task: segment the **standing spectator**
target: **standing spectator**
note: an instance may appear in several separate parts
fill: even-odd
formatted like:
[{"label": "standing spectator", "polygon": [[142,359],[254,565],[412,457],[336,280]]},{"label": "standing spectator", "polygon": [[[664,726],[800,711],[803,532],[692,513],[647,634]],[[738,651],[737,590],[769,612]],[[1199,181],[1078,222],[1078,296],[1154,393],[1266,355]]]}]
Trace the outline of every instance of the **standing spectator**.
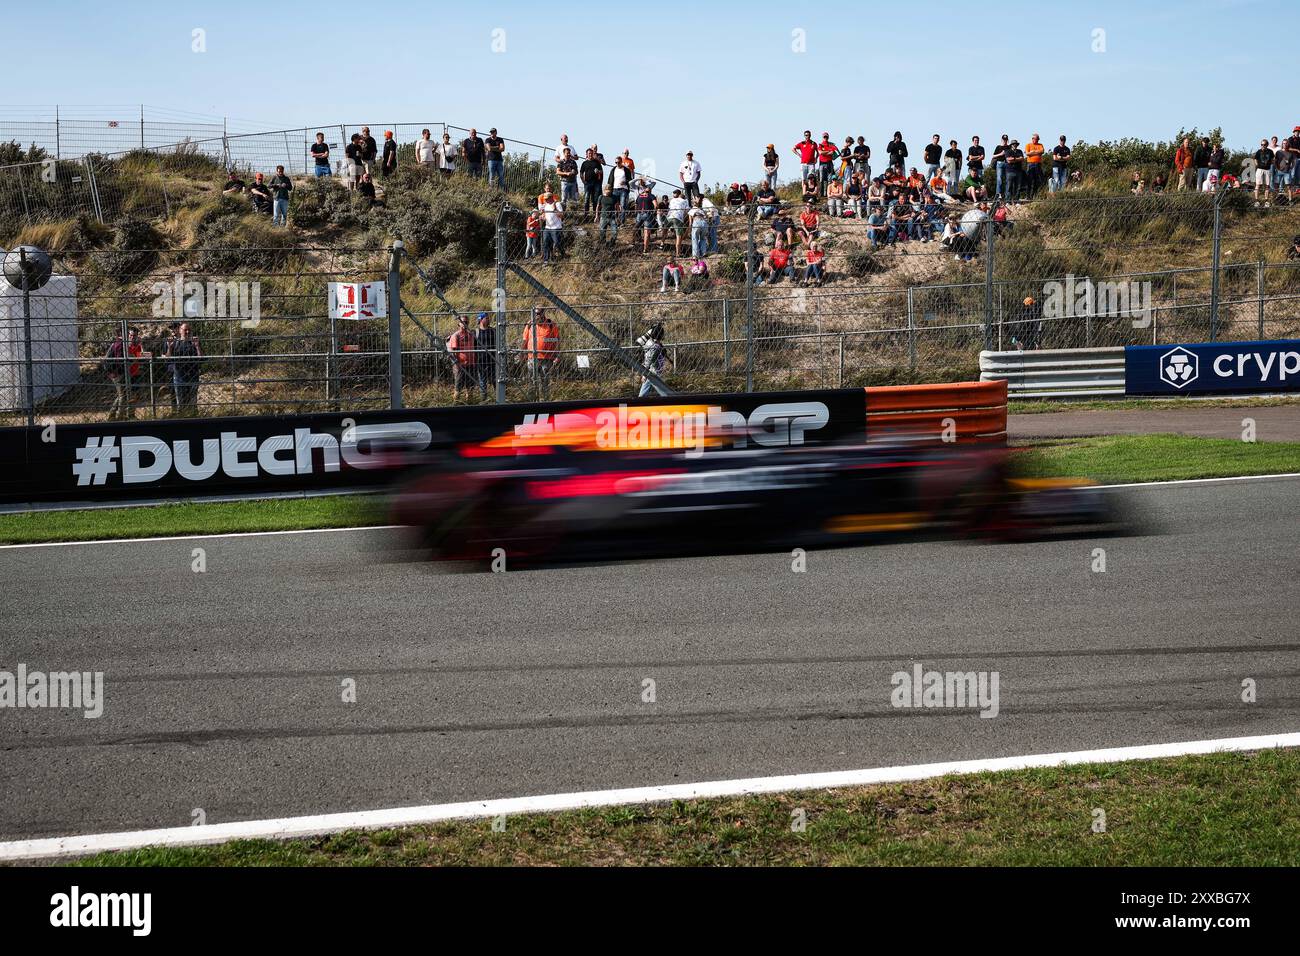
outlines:
[{"label": "standing spectator", "polygon": [[628,196],[633,184],[631,172],[626,165],[622,157],[618,156],[610,172],[607,183],[617,201],[619,226],[623,223],[628,202]]},{"label": "standing spectator", "polygon": [[1288,199],[1292,198],[1297,180],[1300,180],[1300,126],[1295,126],[1292,133],[1285,142],[1283,151],[1290,156],[1289,170],[1284,183]]},{"label": "standing spectator", "polygon": [[634,203],[636,215],[635,223],[641,234],[643,246],[642,253],[648,253],[648,245],[651,232],[656,222],[656,207],[655,198],[649,184],[643,184]]},{"label": "standing spectator", "polygon": [[484,142],[486,154],[488,174],[488,185],[494,185],[500,189],[504,189],[504,165],[505,141],[497,135],[497,130],[493,127],[489,132],[489,136]]},{"label": "standing spectator", "polygon": [[927,182],[935,176],[940,168],[942,153],[939,134],[934,134],[930,143],[924,147],[924,161],[926,165],[925,178]]},{"label": "standing spectator", "polygon": [[566,134],[562,134],[559,142],[553,151],[557,162],[564,154],[565,149],[569,149],[572,155],[576,158],[577,154],[576,148],[572,147],[569,141],[569,136]]},{"label": "standing spectator", "polygon": [[365,172],[373,174],[375,161],[378,155],[378,144],[371,134],[368,126],[363,126],[360,133],[359,154]]},{"label": "standing spectator", "polygon": [[319,132],[316,135],[316,142],[312,145],[310,150],[314,163],[314,173],[316,177],[331,176],[330,150],[323,133]]},{"label": "standing spectator", "polygon": [[811,130],[805,130],[803,138],[793,148],[793,152],[800,158],[800,179],[805,182],[814,175],[816,168],[817,147],[812,138]]},{"label": "standing spectator", "polygon": [[684,195],[689,202],[701,196],[699,187],[702,171],[699,163],[694,160],[693,152],[688,151],[679,169],[679,178],[683,186]]},{"label": "standing spectator", "polygon": [[115,397],[109,412],[109,419],[125,419],[134,418],[134,407],[132,401],[132,393],[133,383],[139,375],[141,364],[138,360],[142,355],[143,351],[138,330],[131,328],[128,335],[128,341],[124,348],[120,330],[110,345],[105,356],[104,364],[108,379],[114,387]]},{"label": "standing spectator", "polygon": [[839,152],[840,163],[838,175],[842,187],[846,186],[850,180],[854,170],[853,148],[854,144],[852,136],[848,136]]},{"label": "standing spectator", "polygon": [[525,225],[526,245],[524,258],[529,259],[539,254],[539,244],[541,233],[541,217],[538,211],[534,210],[529,213]]},{"label": "standing spectator", "polygon": [[995,191],[998,199],[1006,197],[1007,164],[1007,153],[1011,150],[1008,134],[1003,134],[1000,143],[995,147],[992,158],[995,169]]},{"label": "standing spectator", "polygon": [[[643,367],[653,372],[661,378],[667,361],[667,353],[663,344],[664,328],[662,323],[657,323],[635,341],[643,350]],[[638,397],[646,397],[653,391],[658,391],[649,378],[643,375]]]},{"label": "standing spectator", "polygon": [[469,393],[476,379],[475,370],[476,357],[474,335],[469,329],[467,316],[459,315],[457,319],[458,326],[455,332],[447,339],[446,348],[452,359],[453,383],[453,401],[459,401],[462,386]]},{"label": "standing spectator", "polygon": [[270,186],[274,199],[274,205],[273,224],[287,227],[287,212],[290,195],[293,189],[292,182],[286,174],[283,165],[277,165],[276,174],[270,181]]},{"label": "standing spectator", "polygon": [[1260,142],[1260,147],[1254,154],[1256,169],[1254,181],[1254,189],[1255,205],[1258,206],[1260,201],[1260,190],[1262,186],[1266,199],[1270,192],[1272,180],[1272,172],[1275,156],[1275,152],[1270,148],[1267,138]]},{"label": "standing spectator", "polygon": [[719,251],[718,236],[721,212],[708,197],[702,197],[701,206],[708,218],[707,223],[707,246],[706,250],[708,254],[714,254]]},{"label": "standing spectator", "polygon": [[495,385],[496,377],[496,344],[495,329],[491,326],[488,312],[480,312],[477,317],[477,327],[474,333],[475,363],[475,374],[479,387],[482,400],[486,401],[490,384]]},{"label": "standing spectator", "polygon": [[561,185],[561,198],[566,202],[576,203],[579,197],[579,193],[577,181],[578,177],[578,164],[572,155],[571,151],[567,147],[564,153],[557,163],[557,172]]},{"label": "standing spectator", "polygon": [[421,137],[415,144],[415,156],[417,164],[423,167],[437,166],[438,145],[432,140],[430,130],[426,128],[422,130]]},{"label": "standing spectator", "polygon": [[768,143],[763,158],[764,180],[767,185],[775,187],[779,172],[779,156],[774,147],[774,144]]},{"label": "standing spectator", "polygon": [[688,211],[688,218],[691,229],[691,245],[692,257],[696,259],[702,258],[706,255],[709,217],[702,207],[701,198],[696,198]]},{"label": "standing spectator", "polygon": [[688,211],[691,207],[690,203],[683,195],[681,190],[674,190],[671,199],[668,204],[667,220],[669,226],[674,234],[674,257],[681,258],[681,242],[686,229]]},{"label": "standing spectator", "polygon": [[1067,144],[1067,139],[1065,135],[1061,135],[1057,146],[1053,148],[1052,173],[1050,191],[1054,192],[1065,189],[1068,176],[1068,165],[1072,157],[1071,151]]},{"label": "standing spectator", "polygon": [[167,364],[172,377],[173,398],[178,415],[187,416],[195,413],[197,406],[197,394],[201,377],[202,350],[197,339],[193,337],[188,322],[181,322],[177,335],[168,342],[166,353]]},{"label": "standing spectator", "polygon": [[907,147],[900,131],[895,131],[892,139],[887,146],[887,152],[890,158],[890,165],[901,172],[905,169],[905,164],[908,153]]},{"label": "standing spectator", "polygon": [[1184,138],[1175,154],[1174,161],[1174,166],[1178,181],[1177,189],[1181,191],[1195,188],[1196,173],[1189,138]]},{"label": "standing spectator", "polygon": [[583,214],[590,212],[593,216],[598,213],[602,191],[602,182],[604,178],[603,166],[595,157],[595,148],[587,148],[586,156],[579,169],[579,175],[583,183],[584,197]]},{"label": "standing spectator", "polygon": [[856,171],[860,176],[864,185],[870,181],[871,177],[870,159],[871,155],[870,147],[865,143],[865,136],[857,136],[857,142],[853,149],[853,158]]},{"label": "standing spectator", "polygon": [[1295,155],[1283,144],[1275,151],[1274,164],[1274,177],[1275,191],[1279,196],[1283,195],[1290,196],[1290,187],[1295,169]]},{"label": "standing spectator", "polygon": [[1036,350],[1041,347],[1044,309],[1032,296],[1026,296],[1022,304],[1020,321],[1012,324],[1012,343],[1022,350]]},{"label": "standing spectator", "polygon": [[778,198],[772,185],[764,183],[755,195],[755,202],[757,206],[757,214],[759,219],[768,219],[778,211]]},{"label": "standing spectator", "polygon": [[539,207],[543,219],[542,258],[543,264],[550,264],[552,253],[558,258],[561,251],[561,234],[564,210],[564,206],[548,188]]},{"label": "standing spectator", "polygon": [[349,189],[355,189],[357,183],[364,168],[364,162],[362,152],[362,137],[358,134],[353,134],[348,145],[345,149],[345,180]]},{"label": "standing spectator", "polygon": [[1210,165],[1209,164],[1211,152],[1210,139],[1203,136],[1194,153],[1194,161],[1197,171],[1196,187],[1198,192],[1202,190],[1208,177]]},{"label": "standing spectator", "polygon": [[613,245],[616,241],[619,226],[618,219],[618,200],[614,197],[612,188],[608,185],[604,187],[599,210],[599,228],[601,240]]},{"label": "standing spectator", "polygon": [[839,154],[839,150],[831,140],[828,132],[823,132],[821,141],[818,146],[817,158],[818,162],[818,181],[820,190],[824,190],[829,181],[835,177],[834,163]]},{"label": "standing spectator", "polygon": [[264,174],[259,172],[255,176],[253,185],[249,187],[248,193],[254,212],[261,215],[269,214],[272,209],[272,194],[264,179]]},{"label": "standing spectator", "polygon": [[1275,195],[1278,191],[1278,179],[1279,175],[1278,156],[1282,151],[1282,147],[1277,136],[1273,136],[1270,141],[1268,147],[1274,154],[1273,163],[1270,181],[1270,188]]},{"label": "standing spectator", "polygon": [[551,378],[558,355],[559,333],[558,328],[543,307],[534,307],[532,319],[524,328],[524,350],[530,372],[539,384],[542,400],[549,400]]},{"label": "standing spectator", "polygon": [[1007,198],[1012,201],[1020,201],[1023,195],[1024,181],[1025,153],[1020,149],[1018,140],[1012,139],[1004,154],[1007,173]]},{"label": "standing spectator", "polygon": [[957,140],[953,139],[949,144],[949,148],[944,154],[943,172],[945,180],[951,185],[957,183],[960,179],[963,156],[962,152],[958,146]]},{"label": "standing spectator", "polygon": [[1216,173],[1218,178],[1223,178],[1223,167],[1225,160],[1225,152],[1221,143],[1214,143],[1211,148],[1208,161],[1211,173]]},{"label": "standing spectator", "polygon": [[820,287],[824,280],[824,267],[825,253],[821,248],[820,243],[814,240],[809,244],[806,255],[806,269],[802,280],[804,284],[809,284]]},{"label": "standing spectator", "polygon": [[468,136],[460,145],[460,155],[464,159],[469,175],[474,178],[482,178],[484,164],[486,156],[486,147],[483,139],[479,137],[475,128],[471,128]]},{"label": "standing spectator", "polygon": [[457,163],[460,157],[460,153],[458,145],[452,141],[449,133],[444,132],[438,151],[438,167],[443,178],[450,178],[454,173],[457,167]]},{"label": "standing spectator", "polygon": [[981,179],[983,174],[985,155],[985,149],[980,143],[980,136],[973,136],[971,144],[967,151],[966,165],[970,175],[977,179]]},{"label": "standing spectator", "polygon": [[1034,198],[1042,184],[1042,159],[1046,148],[1041,144],[1039,134],[1035,133],[1031,137],[1031,141],[1024,150],[1027,181],[1029,197]]},{"label": "standing spectator", "polygon": [[381,173],[383,177],[387,178],[395,174],[397,167],[397,146],[392,131],[385,131],[381,162]]}]

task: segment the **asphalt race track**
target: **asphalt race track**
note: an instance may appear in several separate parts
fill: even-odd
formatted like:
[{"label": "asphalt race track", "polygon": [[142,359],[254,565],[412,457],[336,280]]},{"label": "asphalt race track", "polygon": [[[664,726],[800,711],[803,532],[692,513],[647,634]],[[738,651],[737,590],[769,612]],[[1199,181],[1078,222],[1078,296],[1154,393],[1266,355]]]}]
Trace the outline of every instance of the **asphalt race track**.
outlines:
[{"label": "asphalt race track", "polygon": [[[389,530],[1,549],[0,668],[104,671],[106,705],[99,720],[64,710],[0,710],[0,840],[189,824],[200,807],[208,823],[492,798],[1288,732],[1300,730],[1300,479],[1157,486],[1127,492],[1163,529],[1161,534],[1006,545],[912,543],[808,553],[806,574],[793,573],[788,552],[466,576],[382,558]],[[917,662],[942,670],[997,670],[1001,713],[892,708],[890,675]],[[1258,702],[1240,701],[1245,678],[1257,681]],[[1091,571],[1095,547],[1106,548],[1106,573]],[[344,678],[356,680],[356,704],[341,701]],[[206,549],[206,572],[191,570],[195,547]],[[645,678],[655,680],[655,703],[641,701]]]}]

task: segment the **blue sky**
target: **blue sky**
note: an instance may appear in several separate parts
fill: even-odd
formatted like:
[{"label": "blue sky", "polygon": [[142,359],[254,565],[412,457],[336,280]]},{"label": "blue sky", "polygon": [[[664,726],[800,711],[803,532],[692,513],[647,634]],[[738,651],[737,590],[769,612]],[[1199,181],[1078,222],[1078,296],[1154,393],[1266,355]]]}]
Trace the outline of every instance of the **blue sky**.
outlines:
[{"label": "blue sky", "polygon": [[[1293,75],[1300,6],[1288,0],[1193,0],[1154,2],[841,3],[709,2],[653,8],[624,3],[488,2],[176,2],[45,0],[35,15],[40,27],[10,41],[3,97],[9,106],[136,103],[235,118],[242,129],[328,123],[448,122],[552,146],[563,131],[581,146],[597,140],[608,157],[628,147],[640,167],[653,158],[659,177],[672,179],[686,149],[694,149],[707,182],[757,178],[764,144],[775,141],[787,165],[800,132],[864,135],[878,156],[895,128],[902,130],[915,155],[934,131],[965,146],[975,132],[987,143],[1006,131],[1023,140],[1036,131],[1045,139],[1170,138],[1180,127],[1223,128],[1230,146],[1253,147],[1262,135],[1285,135],[1300,119],[1278,87],[1278,77]],[[205,30],[206,53],[192,52],[194,29]],[[357,10],[364,11],[365,29],[347,26]],[[1097,29],[1104,31],[1105,52],[1094,52]],[[888,30],[904,9],[911,23]]]}]

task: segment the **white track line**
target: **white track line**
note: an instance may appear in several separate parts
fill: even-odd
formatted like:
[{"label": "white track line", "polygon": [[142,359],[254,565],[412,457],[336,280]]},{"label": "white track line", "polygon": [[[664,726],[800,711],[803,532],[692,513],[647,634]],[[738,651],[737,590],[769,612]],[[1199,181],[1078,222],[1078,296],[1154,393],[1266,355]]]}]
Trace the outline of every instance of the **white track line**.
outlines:
[{"label": "white track line", "polygon": [[0,844],[0,862],[70,857],[154,846],[208,845],[235,839],[283,839],[314,836],[348,830],[409,826],[453,820],[658,802],[913,781],[949,775],[1092,763],[1140,760],[1187,755],[1300,746],[1300,732],[1259,736],[879,768],[572,793],[318,815],[16,841]]},{"label": "white track line", "polygon": [[[400,525],[375,525],[331,528],[172,536],[46,542],[0,545],[0,550],[33,548],[174,541],[302,534],[312,534],[374,530],[390,530],[401,527]],[[1300,472],[1198,479],[1189,479],[1096,486],[1100,488],[1119,489],[1150,488],[1154,487],[1300,478]]]}]

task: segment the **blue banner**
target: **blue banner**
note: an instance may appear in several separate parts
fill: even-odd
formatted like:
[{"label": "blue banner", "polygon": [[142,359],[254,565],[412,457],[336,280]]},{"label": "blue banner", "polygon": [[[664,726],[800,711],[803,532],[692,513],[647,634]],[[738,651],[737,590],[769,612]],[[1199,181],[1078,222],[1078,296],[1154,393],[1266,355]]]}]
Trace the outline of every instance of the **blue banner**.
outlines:
[{"label": "blue banner", "polygon": [[1252,394],[1271,392],[1300,391],[1300,340],[1274,340],[1270,341],[1235,341],[1182,345],[1130,346],[1125,348],[1125,390],[1127,395]]}]

